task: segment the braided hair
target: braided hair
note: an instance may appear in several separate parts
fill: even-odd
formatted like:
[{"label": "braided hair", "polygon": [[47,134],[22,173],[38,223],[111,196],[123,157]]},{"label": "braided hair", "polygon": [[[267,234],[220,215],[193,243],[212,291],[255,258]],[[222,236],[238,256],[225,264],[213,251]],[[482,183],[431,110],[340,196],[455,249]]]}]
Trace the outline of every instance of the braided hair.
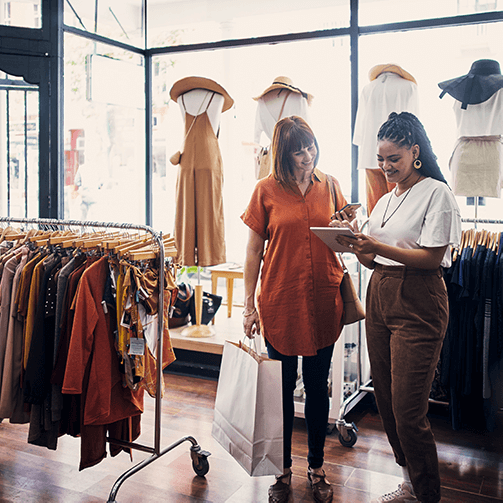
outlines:
[{"label": "braided hair", "polygon": [[447,183],[441,171],[437,161],[437,157],[433,152],[430,141],[422,124],[416,116],[408,112],[403,112],[399,114],[392,112],[389,116],[387,121],[381,125],[377,135],[377,141],[387,140],[395,144],[399,147],[405,147],[409,149],[416,144],[419,146],[420,151],[419,158],[422,164],[421,168],[416,171],[423,176],[433,178],[442,182]]}]

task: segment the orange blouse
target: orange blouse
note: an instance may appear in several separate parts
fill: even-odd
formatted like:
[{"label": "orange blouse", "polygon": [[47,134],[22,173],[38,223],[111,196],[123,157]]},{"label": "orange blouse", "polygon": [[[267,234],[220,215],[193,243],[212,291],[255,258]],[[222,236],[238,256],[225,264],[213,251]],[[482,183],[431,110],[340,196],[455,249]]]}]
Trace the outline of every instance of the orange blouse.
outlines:
[{"label": "orange blouse", "polygon": [[[339,288],[343,272],[334,252],[310,231],[310,227],[327,227],[334,208],[326,175],[315,168],[311,183],[303,197],[297,186],[294,191],[285,188],[270,175],[257,183],[246,211],[241,217],[245,224],[268,242],[263,259],[258,298],[258,306],[263,336],[276,350],[285,355],[313,356],[318,350],[333,344],[338,338],[342,329],[343,304]],[[347,203],[336,181],[337,209],[341,208]]]}]

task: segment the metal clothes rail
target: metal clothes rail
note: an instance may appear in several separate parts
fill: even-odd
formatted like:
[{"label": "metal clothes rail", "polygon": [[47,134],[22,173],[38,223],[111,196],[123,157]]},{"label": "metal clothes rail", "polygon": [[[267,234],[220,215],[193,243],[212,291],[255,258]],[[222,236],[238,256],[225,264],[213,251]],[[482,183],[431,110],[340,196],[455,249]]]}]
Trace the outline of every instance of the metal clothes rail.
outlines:
[{"label": "metal clothes rail", "polygon": [[499,225],[503,225],[503,220],[480,219],[477,218],[471,218],[467,219],[461,219],[462,223],[473,223],[475,224],[475,228],[478,223],[484,224],[488,224],[495,225],[493,224]]},{"label": "metal clothes rail", "polygon": [[30,226],[37,225],[47,229],[56,229],[77,227],[82,229],[93,228],[109,228],[144,231],[150,234],[157,244],[159,251],[159,276],[158,289],[159,299],[157,345],[157,365],[155,407],[154,446],[147,446],[132,442],[128,442],[107,438],[109,443],[149,453],[152,455],[137,464],[120,476],[113,485],[107,503],[114,503],[118,491],[125,480],[182,443],[187,441],[191,443],[190,453],[194,471],[199,476],[205,476],[209,469],[208,457],[210,453],[201,449],[194,437],[186,436],[173,443],[169,446],[161,450],[161,416],[162,382],[163,377],[162,366],[164,319],[163,311],[164,301],[164,262],[165,258],[162,232],[158,232],[146,225],[136,224],[105,222],[32,218],[0,217],[0,222],[25,224]]}]

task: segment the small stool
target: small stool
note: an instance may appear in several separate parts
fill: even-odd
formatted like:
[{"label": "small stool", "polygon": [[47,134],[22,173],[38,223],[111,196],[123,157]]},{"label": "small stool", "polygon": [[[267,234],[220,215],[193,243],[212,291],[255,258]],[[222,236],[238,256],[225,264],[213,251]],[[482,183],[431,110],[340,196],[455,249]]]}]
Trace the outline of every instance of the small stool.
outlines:
[{"label": "small stool", "polygon": [[[217,294],[217,286],[218,278],[221,277],[226,278],[227,294],[227,302],[228,318],[230,318],[232,313],[234,279],[242,279],[244,275],[244,271],[242,266],[232,267],[226,264],[222,264],[213,268],[207,268],[211,271],[212,293]],[[212,324],[215,324],[215,318],[212,319]]]}]

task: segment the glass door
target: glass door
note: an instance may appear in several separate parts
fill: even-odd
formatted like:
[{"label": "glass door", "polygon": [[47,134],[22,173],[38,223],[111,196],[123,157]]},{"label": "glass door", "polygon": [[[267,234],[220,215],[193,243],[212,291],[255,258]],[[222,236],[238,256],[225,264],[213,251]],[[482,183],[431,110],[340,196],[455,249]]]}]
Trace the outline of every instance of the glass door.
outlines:
[{"label": "glass door", "polygon": [[38,86],[27,83],[23,79],[0,72],[0,212],[1,216],[22,217],[34,217],[38,215],[39,203],[38,199],[39,157],[39,97]]}]

